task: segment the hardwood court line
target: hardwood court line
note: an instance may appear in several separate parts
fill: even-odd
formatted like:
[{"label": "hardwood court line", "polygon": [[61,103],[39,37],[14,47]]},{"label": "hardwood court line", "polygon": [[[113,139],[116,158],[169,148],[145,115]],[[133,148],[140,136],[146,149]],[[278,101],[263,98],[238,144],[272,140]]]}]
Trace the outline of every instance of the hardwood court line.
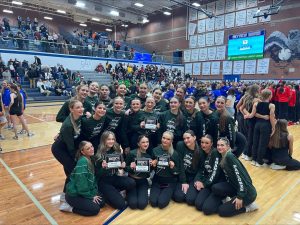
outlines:
[{"label": "hardwood court line", "polygon": [[58,225],[58,224],[55,220],[45,209],[40,203],[33,195],[29,190],[22,182],[17,176],[5,162],[0,157],[0,161],[1,163],[6,169],[9,173],[19,185],[32,201],[36,206],[44,215],[52,225]]},{"label": "hardwood court line", "polygon": [[104,225],[108,225],[114,221],[120,214],[121,216],[121,212],[122,213],[126,210],[128,206],[127,205],[124,209],[120,210],[115,214],[107,219],[103,224]]},{"label": "hardwood court line", "polygon": [[289,188],[290,189],[286,191],[280,198],[281,199],[279,199],[266,211],[255,224],[256,225],[260,224],[266,217],[268,215],[278,206],[280,202],[285,199],[288,194],[298,185],[300,184],[300,178],[294,185]]},{"label": "hardwood court line", "polygon": [[34,165],[40,164],[52,161],[56,160],[54,158],[52,159],[46,160],[34,163],[22,165],[20,166],[10,168],[12,169],[12,170],[21,168]]},{"label": "hardwood court line", "polygon": [[39,118],[33,116],[29,114],[26,114],[26,116],[28,116],[38,120],[42,122],[49,122],[44,120],[43,120]]},{"label": "hardwood court line", "polygon": [[117,209],[113,211],[106,219],[103,224],[107,223],[105,222],[107,221],[111,219],[109,218],[112,218],[119,210],[118,211]]}]

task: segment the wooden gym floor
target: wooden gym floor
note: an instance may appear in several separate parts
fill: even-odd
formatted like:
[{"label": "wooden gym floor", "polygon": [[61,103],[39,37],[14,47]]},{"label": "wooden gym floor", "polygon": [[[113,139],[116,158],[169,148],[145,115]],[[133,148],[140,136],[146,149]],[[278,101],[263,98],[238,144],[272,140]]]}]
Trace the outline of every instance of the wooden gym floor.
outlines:
[{"label": "wooden gym floor", "polygon": [[[62,103],[42,103],[38,104],[29,104],[25,112],[30,130],[36,134],[29,138],[25,135],[16,140],[12,139],[13,135],[12,131],[3,129],[3,134],[7,139],[0,142],[3,151],[0,155],[0,224],[87,224],[91,225],[96,224],[140,224],[218,224],[300,224],[300,171],[275,171],[268,169],[254,167],[248,162],[243,161],[251,176],[258,193],[257,203],[260,207],[258,211],[244,214],[231,218],[221,218],[216,215],[206,216],[185,204],[170,203],[168,207],[162,210],[154,209],[149,206],[143,211],[126,209],[122,213],[107,206],[96,216],[87,218],[70,213],[59,212],[58,208],[60,204],[59,199],[65,177],[62,167],[53,157],[50,150],[53,138],[59,130],[61,124],[55,122],[55,116]],[[289,127],[290,132],[294,135],[294,158],[300,160],[300,125]]]}]

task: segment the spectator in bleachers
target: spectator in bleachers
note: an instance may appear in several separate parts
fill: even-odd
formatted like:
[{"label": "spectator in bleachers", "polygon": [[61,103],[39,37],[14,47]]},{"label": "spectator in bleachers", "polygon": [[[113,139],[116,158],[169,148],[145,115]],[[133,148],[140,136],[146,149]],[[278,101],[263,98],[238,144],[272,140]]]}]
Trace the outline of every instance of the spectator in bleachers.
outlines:
[{"label": "spectator in bleachers", "polygon": [[37,71],[36,65],[34,64],[33,63],[29,69],[27,74],[30,82],[30,88],[36,88],[36,81],[39,76],[38,72]]},{"label": "spectator in bleachers", "polygon": [[12,81],[11,76],[12,78],[11,73],[8,67],[7,66],[4,70],[3,74],[2,72],[3,79],[10,83]]},{"label": "spectator in bleachers", "polygon": [[19,63],[16,70],[16,74],[19,79],[18,80],[20,84],[23,84],[24,83],[25,73],[25,67],[24,69],[20,63]]},{"label": "spectator in bleachers", "polygon": [[41,94],[46,95],[44,96],[49,96],[51,93],[51,91],[47,90],[45,83],[43,82],[46,82],[41,80],[43,79],[39,79],[37,83],[37,87],[39,88]]},{"label": "spectator in bleachers", "polygon": [[11,29],[10,28],[9,19],[6,17],[5,16],[2,20],[4,27],[4,28],[6,31],[10,31]]}]

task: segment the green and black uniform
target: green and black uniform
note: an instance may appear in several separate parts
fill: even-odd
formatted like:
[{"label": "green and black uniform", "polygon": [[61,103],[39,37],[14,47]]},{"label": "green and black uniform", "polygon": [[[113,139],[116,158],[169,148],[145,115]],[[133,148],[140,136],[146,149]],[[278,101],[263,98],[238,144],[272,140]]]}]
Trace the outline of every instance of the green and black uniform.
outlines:
[{"label": "green and black uniform", "polygon": [[135,99],[139,99],[141,101],[142,109],[145,105],[145,101],[146,103],[147,96],[144,98],[140,97],[139,94],[134,94],[130,95],[131,100]]},{"label": "green and black uniform", "polygon": [[141,133],[141,129],[140,124],[143,120],[143,113],[140,109],[138,112],[133,112],[128,115],[125,115],[124,121],[125,125],[124,126],[126,130],[125,133],[126,131],[127,140],[128,138],[130,148],[133,149],[137,148],[137,145],[138,137]]},{"label": "green and black uniform", "polygon": [[[64,121],[69,115],[70,114],[69,105],[70,100],[69,100],[65,102],[59,111],[56,117],[56,122],[64,122]],[[83,102],[84,114],[87,112],[88,112],[92,113],[93,111],[92,105],[87,101],[85,101]]]},{"label": "green and black uniform", "polygon": [[95,105],[98,101],[99,103],[99,100],[98,95],[96,95],[92,97],[88,96],[85,98],[85,101],[89,102],[91,105],[94,113],[95,111]]},{"label": "green and black uniform", "polygon": [[157,113],[161,113],[168,110],[169,109],[169,105],[167,101],[166,100],[162,98],[159,102],[157,102],[154,108],[154,111]]},{"label": "green and black uniform", "polygon": [[215,114],[215,117],[218,118],[218,122],[217,125],[218,129],[218,133],[217,138],[223,137],[227,137],[230,142],[230,147],[234,149],[236,136],[235,127],[235,123],[234,119],[230,116],[226,116],[225,123],[225,129],[221,131],[220,122],[220,113],[217,111],[216,111],[212,114]]},{"label": "green and black uniform", "polygon": [[108,97],[107,99],[103,99],[99,98],[99,101],[103,102],[106,107],[108,108],[109,104],[111,103],[112,99]]},{"label": "green and black uniform", "polygon": [[186,118],[186,125],[188,130],[193,130],[197,137],[200,136],[197,134],[202,133],[201,130],[201,128],[204,126],[198,122],[200,122],[204,120],[200,120],[200,116],[197,117],[197,114],[200,112],[196,109],[195,108],[193,113],[188,112],[185,108],[183,111],[183,114]]},{"label": "green and black uniform", "polygon": [[204,122],[202,125],[202,133],[201,137],[207,134],[211,135],[213,139],[213,144],[216,148],[218,136],[218,120],[219,120],[218,116],[214,113],[207,115],[204,113],[200,111],[197,115],[197,119],[198,121],[202,121]]}]

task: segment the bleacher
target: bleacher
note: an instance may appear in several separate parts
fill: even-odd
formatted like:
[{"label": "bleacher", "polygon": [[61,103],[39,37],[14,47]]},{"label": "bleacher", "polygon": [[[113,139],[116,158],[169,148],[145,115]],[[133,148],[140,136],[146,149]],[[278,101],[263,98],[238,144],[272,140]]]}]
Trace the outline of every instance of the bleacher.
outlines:
[{"label": "bleacher", "polygon": [[97,82],[101,85],[102,84],[110,85],[112,80],[111,75],[106,73],[99,73],[95,71],[79,71],[82,76],[83,76],[85,81],[93,81]]}]

